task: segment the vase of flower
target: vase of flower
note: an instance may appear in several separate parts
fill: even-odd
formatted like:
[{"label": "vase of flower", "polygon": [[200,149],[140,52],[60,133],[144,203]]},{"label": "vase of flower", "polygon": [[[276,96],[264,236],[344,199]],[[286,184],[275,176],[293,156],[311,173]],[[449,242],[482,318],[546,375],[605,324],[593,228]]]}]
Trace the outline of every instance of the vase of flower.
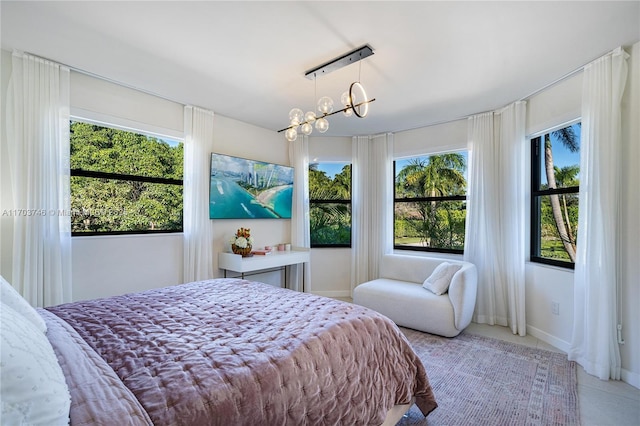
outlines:
[{"label": "vase of flower", "polygon": [[251,255],[252,248],[253,242],[253,238],[250,234],[250,229],[246,228],[239,228],[236,233],[230,240],[232,251],[233,253],[242,255],[243,257],[247,257]]}]

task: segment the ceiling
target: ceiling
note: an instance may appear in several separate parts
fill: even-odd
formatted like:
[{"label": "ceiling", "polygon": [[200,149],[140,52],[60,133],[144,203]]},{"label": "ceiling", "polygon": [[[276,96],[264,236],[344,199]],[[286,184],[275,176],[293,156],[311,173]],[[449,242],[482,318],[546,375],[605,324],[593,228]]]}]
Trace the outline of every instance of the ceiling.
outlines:
[{"label": "ceiling", "polygon": [[[425,2],[371,1],[339,2],[292,1],[278,2],[164,1],[116,2],[76,1],[0,1],[2,48],[22,50],[177,102],[203,107],[225,116],[276,131],[288,125],[288,111],[293,107],[311,110],[316,96],[330,95],[336,102],[353,81],[360,80],[375,100],[366,119],[331,116],[328,136],[348,136],[400,131],[452,120],[494,109],[522,99],[620,45],[628,46],[640,40],[640,1],[539,2]],[[304,77],[304,72],[366,43],[373,48],[375,55],[312,81]]]}]

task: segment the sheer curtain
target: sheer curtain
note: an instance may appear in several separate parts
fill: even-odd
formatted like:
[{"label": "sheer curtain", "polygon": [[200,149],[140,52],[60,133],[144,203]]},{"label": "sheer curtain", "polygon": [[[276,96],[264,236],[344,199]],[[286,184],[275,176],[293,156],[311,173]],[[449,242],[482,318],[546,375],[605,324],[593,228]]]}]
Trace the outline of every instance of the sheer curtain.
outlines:
[{"label": "sheer curtain", "polygon": [[210,111],[191,106],[184,106],[184,165],[183,188],[183,238],[184,246],[183,253],[184,259],[183,274],[185,282],[208,279],[213,277],[213,257],[212,249],[213,239],[212,226],[209,214],[210,155],[213,150],[213,129],[214,113]]},{"label": "sheer curtain", "polygon": [[621,114],[621,101],[627,77],[627,54],[619,47],[613,52],[587,65],[584,70],[583,85],[580,172],[580,190],[577,253],[574,278],[574,324],[569,359],[574,360],[584,367],[585,371],[602,379],[620,379],[621,360],[617,339],[618,245],[617,247],[620,174]]},{"label": "sheer curtain", "polygon": [[393,166],[393,133],[376,136],[357,136],[352,139],[352,254],[351,291],[360,283],[377,278],[380,259],[382,254],[391,252],[393,245]]},{"label": "sheer curtain", "polygon": [[524,131],[526,108],[526,102],[517,102],[497,112],[486,113],[470,117],[468,121],[470,160],[464,259],[475,264],[478,270],[478,292],[473,321],[479,323],[497,324],[510,327],[513,333],[524,336],[526,332],[525,305],[525,274],[524,270],[525,250],[525,209],[524,156],[525,136]]},{"label": "sheer curtain", "polygon": [[9,83],[7,105],[7,132],[14,208],[16,212],[13,225],[13,250],[12,283],[21,294],[34,306],[49,306],[71,301],[70,170],[69,117],[69,69],[52,62],[19,52],[14,52],[12,59],[12,74]]},{"label": "sheer curtain", "polygon": [[[291,223],[291,242],[294,247],[299,247],[310,248],[309,208],[308,173],[309,161],[308,150],[309,140],[308,136],[304,136],[299,140],[290,142],[289,147],[289,154],[290,162],[294,168],[294,182],[293,205]],[[302,265],[294,265],[290,266],[291,273],[289,275],[291,281],[287,284],[288,288],[298,291],[310,292],[312,287],[310,266],[307,262],[302,268]],[[303,278],[304,280],[304,290],[303,287]]]}]

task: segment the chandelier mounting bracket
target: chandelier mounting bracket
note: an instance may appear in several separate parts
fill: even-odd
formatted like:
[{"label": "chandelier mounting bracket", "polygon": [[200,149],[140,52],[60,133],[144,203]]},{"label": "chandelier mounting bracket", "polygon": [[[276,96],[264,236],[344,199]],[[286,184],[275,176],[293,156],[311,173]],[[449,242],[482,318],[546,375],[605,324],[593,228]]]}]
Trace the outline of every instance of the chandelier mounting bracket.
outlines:
[{"label": "chandelier mounting bracket", "polygon": [[372,48],[367,44],[362,46],[314,68],[306,72],[305,73],[305,77],[309,79],[313,79],[318,76],[322,76],[351,64],[355,63],[374,54]]}]

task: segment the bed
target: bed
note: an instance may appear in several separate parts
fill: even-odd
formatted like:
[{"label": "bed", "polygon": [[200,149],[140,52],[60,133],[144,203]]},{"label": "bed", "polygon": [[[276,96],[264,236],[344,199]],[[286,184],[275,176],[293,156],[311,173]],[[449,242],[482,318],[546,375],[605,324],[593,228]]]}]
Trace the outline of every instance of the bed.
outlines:
[{"label": "bed", "polygon": [[69,416],[71,425],[105,424],[156,425],[375,425],[390,421],[390,416],[415,403],[425,416],[437,406],[423,365],[400,330],[387,318],[366,308],[327,298],[274,287],[266,284],[231,278],[209,280],[103,299],[71,303],[37,310],[46,325],[46,335],[56,355],[71,397]]}]

